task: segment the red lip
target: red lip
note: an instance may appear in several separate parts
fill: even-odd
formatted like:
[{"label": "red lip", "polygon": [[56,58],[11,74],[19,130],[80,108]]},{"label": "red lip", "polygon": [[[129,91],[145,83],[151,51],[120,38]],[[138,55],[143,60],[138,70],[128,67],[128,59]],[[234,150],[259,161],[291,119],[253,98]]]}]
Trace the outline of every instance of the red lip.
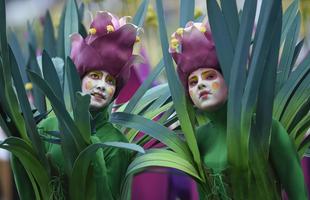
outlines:
[{"label": "red lip", "polygon": [[211,95],[211,93],[207,91],[203,91],[199,93],[199,98],[203,97],[207,97],[210,93]]},{"label": "red lip", "polygon": [[96,98],[106,99],[105,98],[105,97],[102,93],[96,92],[92,92],[94,93],[90,94]]}]

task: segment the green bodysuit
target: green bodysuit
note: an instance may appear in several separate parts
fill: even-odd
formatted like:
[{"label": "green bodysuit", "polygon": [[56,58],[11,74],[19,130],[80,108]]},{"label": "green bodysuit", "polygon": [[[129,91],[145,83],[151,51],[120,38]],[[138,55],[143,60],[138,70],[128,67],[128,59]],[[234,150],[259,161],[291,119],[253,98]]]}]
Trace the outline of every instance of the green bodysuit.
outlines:
[{"label": "green bodysuit", "polygon": [[[112,147],[104,147],[103,150],[104,158],[107,171],[108,183],[107,189],[110,194],[105,194],[104,199],[114,199],[112,200],[120,199],[121,189],[121,185],[127,169],[129,162],[129,151],[123,149]],[[92,136],[96,136],[102,142],[128,142],[125,136],[108,121],[108,116],[107,109],[103,109],[102,111],[93,115],[95,119],[91,122],[93,131],[92,132]],[[60,144],[54,144],[46,142],[45,144],[47,153],[56,172],[56,176],[63,175],[65,174],[64,163],[64,159],[61,148]],[[39,124],[39,129],[41,134],[48,135],[43,131],[58,131],[58,122],[56,117],[51,117],[46,119]],[[96,189],[95,179],[100,176],[96,175],[96,167],[92,167],[95,168],[89,170],[92,177],[89,182],[90,185],[92,185],[91,190],[87,193],[96,193],[95,187]],[[94,163],[90,166],[96,166]],[[97,153],[101,151],[99,150]],[[94,197],[95,200],[95,194]]]}]

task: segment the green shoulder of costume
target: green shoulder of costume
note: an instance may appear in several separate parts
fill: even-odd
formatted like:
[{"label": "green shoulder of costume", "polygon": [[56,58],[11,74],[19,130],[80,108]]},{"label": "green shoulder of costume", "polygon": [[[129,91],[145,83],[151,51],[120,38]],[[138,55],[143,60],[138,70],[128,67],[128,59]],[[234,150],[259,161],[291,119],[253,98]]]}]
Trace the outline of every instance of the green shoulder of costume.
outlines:
[{"label": "green shoulder of costume", "polygon": [[99,137],[100,140],[104,142],[110,141],[127,142],[129,142],[128,141],[124,134],[121,132],[109,122],[106,122],[103,126],[97,129],[96,128],[96,133],[95,133],[97,137]]},{"label": "green shoulder of costume", "polygon": [[56,116],[50,116],[52,117],[47,117],[47,118],[43,120],[37,125],[39,131],[40,130],[49,131],[54,130],[54,131],[58,130],[58,121]]}]

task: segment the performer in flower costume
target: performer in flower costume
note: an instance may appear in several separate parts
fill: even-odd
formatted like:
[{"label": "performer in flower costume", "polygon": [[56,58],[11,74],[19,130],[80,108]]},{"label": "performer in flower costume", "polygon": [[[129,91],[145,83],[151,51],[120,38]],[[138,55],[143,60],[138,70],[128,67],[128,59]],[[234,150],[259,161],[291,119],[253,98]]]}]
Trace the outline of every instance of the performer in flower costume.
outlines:
[{"label": "performer in flower costume", "polygon": [[[196,133],[196,137],[202,160],[206,168],[211,174],[217,184],[216,188],[221,199],[231,199],[231,191],[229,171],[230,169],[230,164],[228,160],[227,143],[226,139],[227,133],[227,104],[228,88],[222,75],[210,29],[207,24],[189,22],[184,29],[180,28],[172,34],[169,51],[177,65],[177,72],[182,83],[187,93],[195,107],[202,111],[210,120],[208,123],[197,128]],[[295,148],[291,142],[286,131],[278,121],[273,120],[269,152],[269,177],[275,185],[276,194],[275,198],[280,198],[281,194],[281,187],[284,189],[290,199],[307,199],[303,175],[299,159]],[[255,184],[255,180],[251,180],[251,184]],[[201,199],[207,198],[201,194]],[[255,187],[260,187],[260,185],[255,185]],[[285,169],[282,165],[286,165]]]},{"label": "performer in flower costume", "polygon": [[[108,121],[108,106],[117,96],[119,92],[126,82],[130,74],[130,69],[136,57],[132,54],[137,35],[137,27],[132,24],[126,23],[126,18],[119,19],[108,12],[99,12],[91,24],[89,34],[85,39],[79,34],[71,35],[72,43],[71,57],[76,67],[82,82],[82,92],[91,96],[89,109],[92,117],[91,126],[92,124],[92,135],[96,136],[102,142],[118,141],[119,142],[128,142],[125,136]],[[106,147],[103,152],[107,174],[107,184],[106,191],[102,191],[105,195],[102,199],[120,199],[122,181],[129,163],[129,155],[128,151],[120,148]],[[47,152],[50,156],[51,162],[56,170],[57,176],[65,174],[64,160],[62,151],[60,145],[47,143]],[[39,125],[42,132],[58,130],[58,123],[56,118],[52,117],[45,120]],[[101,177],[96,166],[95,160],[93,169],[90,169],[90,173],[89,184],[94,184],[90,191],[86,192],[96,194],[96,179]]]}]

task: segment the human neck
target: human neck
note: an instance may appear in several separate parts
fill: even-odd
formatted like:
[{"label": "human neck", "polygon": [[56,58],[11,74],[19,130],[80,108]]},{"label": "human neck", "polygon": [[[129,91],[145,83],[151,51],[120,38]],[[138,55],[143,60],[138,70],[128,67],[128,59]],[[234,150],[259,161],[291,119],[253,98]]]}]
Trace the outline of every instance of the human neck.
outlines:
[{"label": "human neck", "polygon": [[226,103],[223,105],[218,109],[214,111],[204,111],[205,116],[210,120],[212,124],[219,128],[223,128],[226,129],[227,115],[227,103]]}]

